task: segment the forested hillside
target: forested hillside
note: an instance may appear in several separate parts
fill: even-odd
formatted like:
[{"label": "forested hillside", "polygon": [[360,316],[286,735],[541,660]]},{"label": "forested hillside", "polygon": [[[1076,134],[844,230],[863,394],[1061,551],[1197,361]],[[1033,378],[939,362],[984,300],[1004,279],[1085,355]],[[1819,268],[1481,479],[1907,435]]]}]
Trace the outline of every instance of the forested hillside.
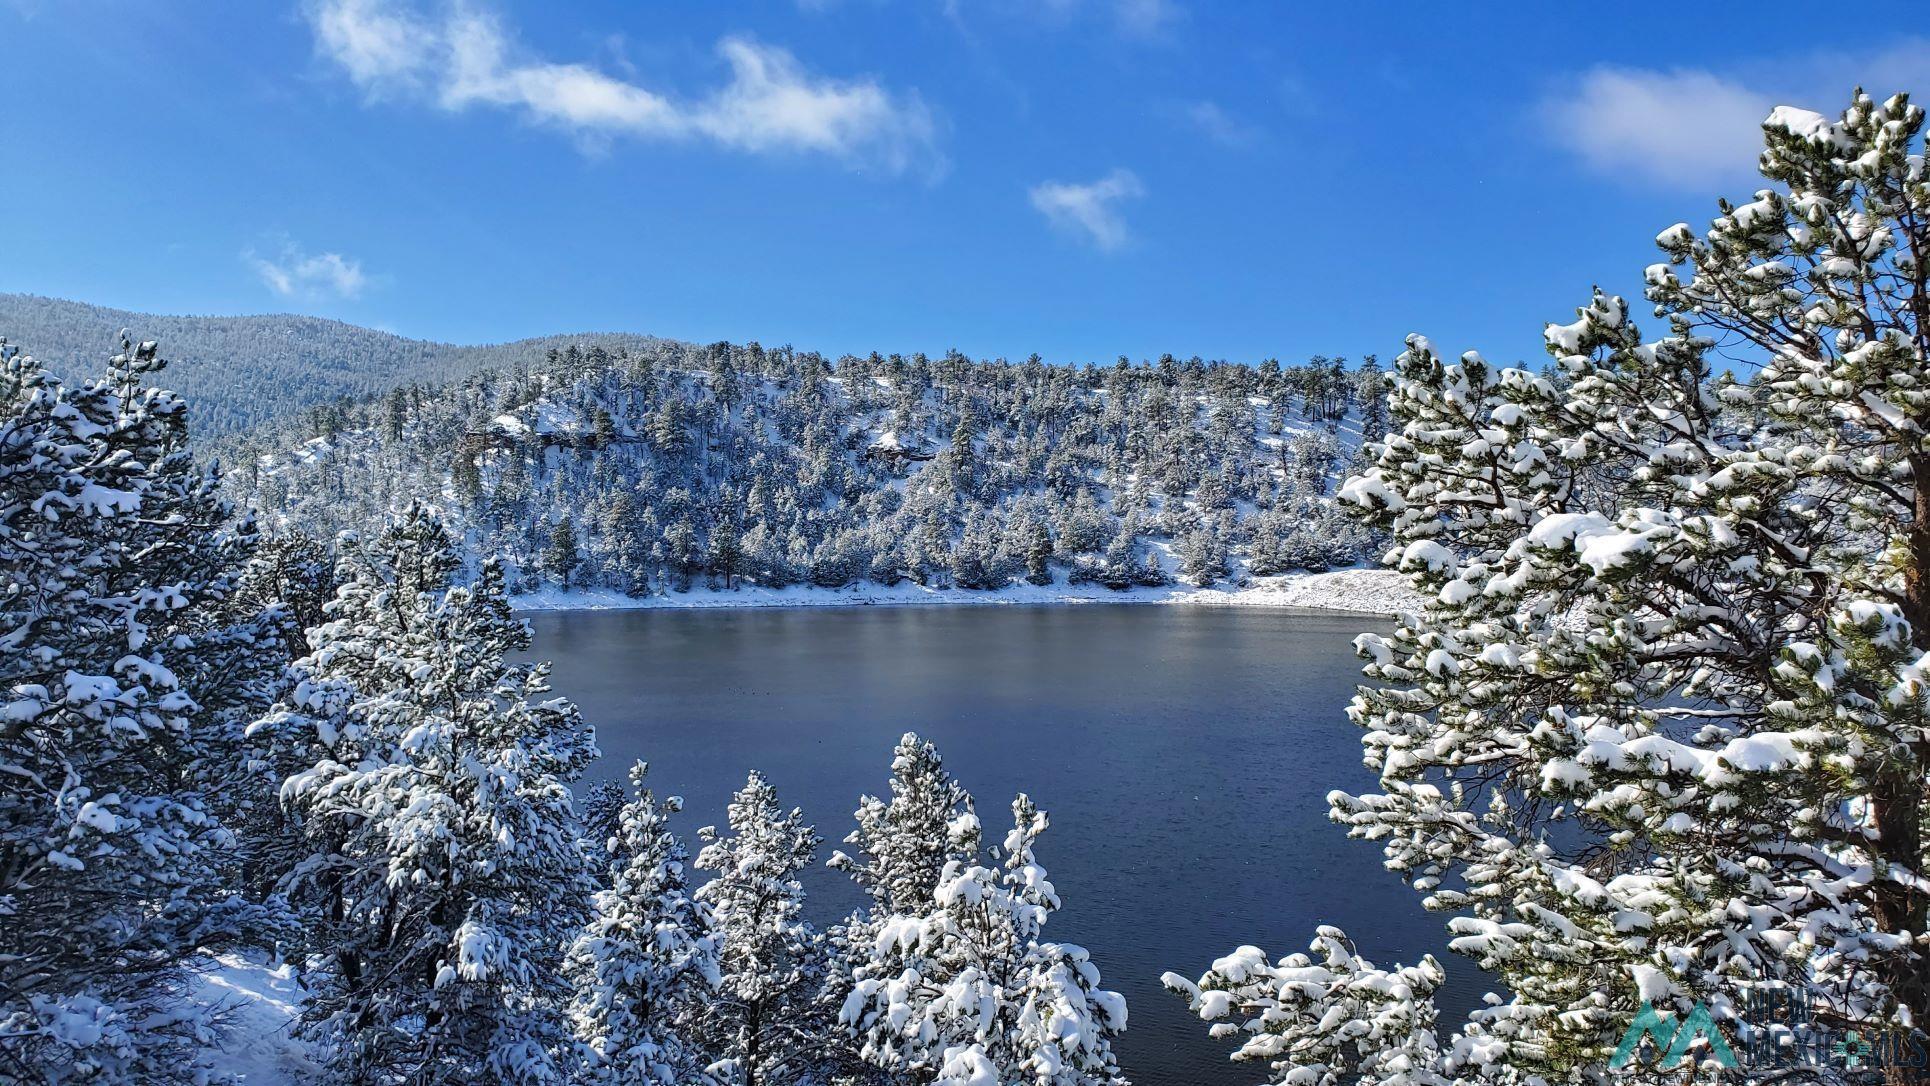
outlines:
[{"label": "forested hillside", "polygon": [[754,344],[697,347],[661,341],[610,350],[597,342],[529,353],[522,365],[479,372],[439,388],[412,385],[358,401],[330,404],[219,446],[232,485],[272,523],[321,535],[378,524],[417,499],[442,507],[472,554],[502,557],[515,589],[601,587],[637,595],[702,587],[886,584],[993,590],[1014,583],[1203,584],[1355,563],[1372,557],[1368,535],[1336,513],[1330,495],[1361,443],[1385,430],[1381,370],[1320,357],[1301,367],[1172,360],[1089,368],[920,355],[837,359]]},{"label": "forested hillside", "polygon": [[623,334],[561,336],[496,345],[462,346],[416,340],[332,320],[287,314],[227,317],[150,315],[34,295],[0,293],[0,327],[13,342],[29,347],[48,371],[70,380],[96,372],[100,359],[118,344],[121,329],[168,346],[171,384],[196,403],[195,433],[197,440],[234,432],[318,404],[368,396],[411,382],[442,383],[489,367],[507,365],[568,341],[636,349],[658,343],[653,337]]}]

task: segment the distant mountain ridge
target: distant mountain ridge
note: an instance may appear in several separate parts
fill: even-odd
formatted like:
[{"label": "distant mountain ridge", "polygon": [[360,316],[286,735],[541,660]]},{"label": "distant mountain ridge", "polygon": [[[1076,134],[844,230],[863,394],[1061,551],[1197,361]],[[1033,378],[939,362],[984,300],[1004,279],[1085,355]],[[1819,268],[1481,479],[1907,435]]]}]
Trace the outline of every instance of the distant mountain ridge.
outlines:
[{"label": "distant mountain ridge", "polygon": [[363,398],[411,384],[445,384],[485,369],[509,366],[569,343],[633,350],[653,349],[669,342],[654,336],[627,333],[595,333],[547,336],[500,344],[460,345],[413,339],[326,318],[288,314],[245,316],[191,316],[148,314],[29,294],[0,293],[0,334],[67,380],[95,373],[118,346],[116,336],[124,327],[137,339],[158,341],[170,365],[163,383],[191,398],[196,437],[222,437],[341,398]]}]

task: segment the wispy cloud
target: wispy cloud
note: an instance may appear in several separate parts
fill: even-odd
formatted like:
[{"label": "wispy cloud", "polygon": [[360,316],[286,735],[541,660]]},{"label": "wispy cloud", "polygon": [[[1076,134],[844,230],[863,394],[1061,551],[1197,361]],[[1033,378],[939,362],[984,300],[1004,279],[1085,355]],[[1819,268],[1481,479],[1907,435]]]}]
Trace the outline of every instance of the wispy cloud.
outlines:
[{"label": "wispy cloud", "polygon": [[[1121,36],[1156,40],[1187,17],[1187,9],[1175,0],[939,0],[939,7],[945,16],[962,26],[970,14],[982,12],[1002,17],[1028,17],[1059,26],[1093,20],[1103,21]],[[796,0],[799,9],[810,12],[823,12],[839,6],[839,0]]]},{"label": "wispy cloud", "polygon": [[1098,180],[1088,183],[1045,182],[1030,188],[1029,195],[1032,205],[1055,227],[1089,242],[1104,251],[1117,251],[1130,241],[1130,233],[1118,207],[1121,203],[1144,196],[1144,187],[1132,171],[1121,168]]},{"label": "wispy cloud", "polygon": [[1693,67],[1669,70],[1600,66],[1584,71],[1576,82],[1543,99],[1537,111],[1550,139],[1598,172],[1668,187],[1704,188],[1746,177],[1762,148],[1760,125],[1774,105],[1790,103],[1834,115],[1847,103],[1850,87],[1861,84],[1878,96],[1923,85],[1930,74],[1930,43],[1915,40],[1864,56],[1829,53],[1743,66],[1721,73]]},{"label": "wispy cloud", "polygon": [[1673,186],[1694,187],[1731,178],[1753,161],[1761,145],[1760,124],[1774,103],[1768,96],[1704,71],[1661,72],[1598,67],[1586,73],[1574,91],[1546,102],[1542,111],[1550,136],[1596,171],[1610,175],[1621,174]]},{"label": "wispy cloud", "polygon": [[1171,0],[1111,0],[1112,14],[1121,32],[1140,37],[1152,37],[1164,32],[1183,17],[1183,9]]},{"label": "wispy cloud", "polygon": [[352,299],[360,295],[370,281],[360,262],[333,251],[310,255],[291,242],[284,245],[276,257],[263,257],[250,250],[242,256],[270,290],[283,297],[326,298]]},{"label": "wispy cloud", "polygon": [[789,51],[745,37],[722,38],[716,50],[730,72],[727,82],[697,97],[677,97],[581,63],[557,63],[527,54],[497,15],[459,3],[432,13],[391,0],[313,0],[308,11],[319,51],[371,97],[425,100],[451,112],[492,106],[567,132],[593,145],[621,137],[675,141],[704,141],[746,153],[819,153],[851,164],[936,176],[943,168],[933,116],[915,93],[894,94],[870,78],[840,80],[811,75]]},{"label": "wispy cloud", "polygon": [[1319,110],[1320,95],[1313,85],[1298,73],[1289,70],[1278,76],[1277,88],[1279,105],[1288,115],[1303,118],[1314,116]]},{"label": "wispy cloud", "polygon": [[1234,117],[1215,102],[1202,100],[1176,104],[1170,111],[1179,121],[1214,143],[1231,148],[1247,147],[1256,142],[1259,136],[1258,129]]}]

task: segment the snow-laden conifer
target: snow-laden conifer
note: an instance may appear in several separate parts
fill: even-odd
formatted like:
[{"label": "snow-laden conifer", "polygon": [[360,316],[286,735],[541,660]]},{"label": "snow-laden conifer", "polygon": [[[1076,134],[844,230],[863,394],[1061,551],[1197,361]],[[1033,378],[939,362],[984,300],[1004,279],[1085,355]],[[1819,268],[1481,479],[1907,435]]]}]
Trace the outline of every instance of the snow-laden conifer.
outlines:
[{"label": "snow-laden conifer", "polygon": [[956,1086],[1002,1083],[1077,1086],[1123,1083],[1109,1040],[1127,1025],[1124,998],[1100,987],[1100,973],[1083,947],[1043,940],[1042,927],[1061,902],[1033,852],[1036,839],[1047,827],[1047,817],[1022,794],[1013,803],[1014,826],[1001,850],[947,859],[926,901],[871,922],[869,947],[853,946],[855,959],[838,1021],[858,1041],[861,1057],[882,1071],[914,1081]]},{"label": "snow-laden conifer", "polygon": [[595,754],[591,735],[572,703],[547,695],[547,665],[510,663],[505,657],[529,648],[529,631],[508,609],[500,569],[486,562],[471,588],[450,584],[457,565],[451,542],[431,514],[415,507],[374,541],[342,540],[338,591],[325,624],[311,634],[312,653],[296,665],[301,681],[288,701],[256,725],[256,735],[282,749],[309,749],[313,764],[287,778],[281,795],[311,850],[286,880],[291,895],[307,908],[318,961],[304,1018],[337,1072],[353,1081],[428,1080],[557,1081],[563,1073],[561,950],[581,912],[573,904],[584,883],[568,783]]},{"label": "snow-laden conifer", "polygon": [[273,633],[233,601],[234,582],[254,540],[188,453],[186,404],[148,382],[164,365],[153,344],[124,342],[103,376],[70,388],[0,341],[0,1076],[12,1081],[146,1082],[199,1073],[210,1025],[178,1000],[184,969],[204,946],[245,934],[259,916],[229,890],[226,865],[234,838],[220,820],[241,720],[272,694]]},{"label": "snow-laden conifer", "polygon": [[[934,745],[907,731],[894,748],[888,798],[862,795],[854,815],[857,826],[844,840],[853,852],[834,851],[828,865],[846,872],[865,893],[869,902],[827,933],[831,973],[824,997],[840,1007],[859,979],[870,974],[880,927],[898,915],[920,915],[931,908],[938,883],[952,859],[970,860],[980,852],[980,827],[971,796],[946,770]],[[856,1037],[851,1049],[862,1049],[863,1040]],[[856,1050],[852,1054],[862,1064],[866,1055]]]},{"label": "snow-laden conifer", "polygon": [[326,545],[301,531],[293,531],[262,540],[244,569],[236,594],[246,603],[260,610],[279,605],[291,634],[284,647],[291,651],[295,660],[306,653],[306,631],[326,622],[324,607],[335,595],[333,560]]},{"label": "snow-laden conifer", "polygon": [[714,1059],[708,1072],[726,1086],[773,1086],[811,1081],[824,1056],[825,1019],[819,998],[826,980],[823,938],[802,918],[804,891],[797,874],[811,863],[821,839],[796,808],[786,812],[779,805],[775,788],[754,771],[728,806],[729,835],[705,826],[698,866],[716,874],[695,895],[712,914],[718,947],[719,983],[702,1021],[704,1036]]},{"label": "snow-laden conifer", "polygon": [[693,1038],[721,979],[710,913],[689,891],[684,847],[668,829],[668,817],[682,808],[679,797],[656,798],[645,784],[645,765],[639,761],[630,772],[630,797],[616,812],[614,832],[594,850],[612,859],[611,883],[596,894],[591,918],[570,949],[566,970],[575,992],[570,1017],[584,1056],[579,1081],[600,1086],[692,1086],[703,1081],[707,1061]]},{"label": "snow-laden conifer", "polygon": [[844,839],[858,855],[835,851],[828,866],[847,872],[871,900],[867,913],[878,916],[914,911],[929,905],[940,877],[950,859],[972,857],[978,852],[980,831],[970,795],[947,772],[934,745],[907,731],[894,748],[889,799],[864,795],[855,813],[857,828]]},{"label": "snow-laden conifer", "polygon": [[1900,95],[1880,103],[1859,93],[1839,119],[1781,107],[1766,120],[1762,173],[1773,184],[1742,204],[1723,203],[1706,233],[1680,223],[1656,238],[1666,258],[1647,269],[1647,295],[1664,327],[1645,335],[1623,300],[1598,293],[1573,322],[1546,328],[1553,373],[1495,367],[1472,353],[1450,361],[1413,336],[1395,371],[1391,430],[1370,469],[1341,495],[1393,537],[1388,559],[1428,594],[1426,610],[1358,643],[1372,681],[1352,705],[1380,791],[1330,796],[1333,813],[1451,920],[1452,947],[1497,974],[1510,994],[1490,1000],[1449,1047],[1443,1069],[1465,1078],[1595,1077],[1642,1002],[1683,1014],[1700,1002],[1734,1030],[1744,1001],[1759,985],[1793,985],[1818,1017],[1874,1037],[1930,1027],[1925,821],[1930,722],[1930,193],[1923,166],[1924,111]]},{"label": "snow-laden conifer", "polygon": [[1323,925],[1309,948],[1319,960],[1297,953],[1273,962],[1258,947],[1244,946],[1216,961],[1197,982],[1169,972],[1162,978],[1166,986],[1186,997],[1192,1010],[1209,1023],[1214,1037],[1244,1037],[1232,1059],[1267,1062],[1276,1074],[1272,1081],[1300,1086],[1445,1086],[1434,1028],[1435,1010],[1431,997],[1445,976],[1436,960],[1427,955],[1416,965],[1383,970],[1359,955],[1344,931]]}]

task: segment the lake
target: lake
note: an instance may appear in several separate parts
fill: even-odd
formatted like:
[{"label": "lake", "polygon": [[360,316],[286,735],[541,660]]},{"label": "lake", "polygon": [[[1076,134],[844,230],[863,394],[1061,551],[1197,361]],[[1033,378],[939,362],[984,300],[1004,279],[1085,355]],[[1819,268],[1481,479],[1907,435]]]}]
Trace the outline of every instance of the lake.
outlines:
[{"label": "lake", "polygon": [[[1037,851],[1064,903],[1046,927],[1048,937],[1088,947],[1108,986],[1128,998],[1129,1030],[1115,1042],[1125,1072],[1137,1086],[1262,1083],[1265,1066],[1237,1064],[1157,978],[1168,968],[1194,978],[1215,958],[1249,942],[1276,956],[1304,949],[1319,923],[1344,926],[1367,957],[1384,966],[1433,951],[1450,971],[1441,1022],[1453,1025],[1486,986],[1468,961],[1444,954],[1445,929],[1379,861],[1379,849],[1327,821],[1326,792],[1372,788],[1345,708],[1359,674],[1350,639],[1377,624],[1372,618],[1244,608],[1093,605],[1089,606],[535,612],[536,653],[555,661],[553,687],[575,700],[596,728],[604,757],[591,776],[619,779],[634,759],[647,759],[656,790],[686,797],[680,832],[723,821],[729,796],[752,767],[764,771],[787,805],[801,806],[827,841],[820,863],[851,829],[858,795],[885,791],[893,742],[908,729],[936,742],[949,770],[974,794],[990,840],[1003,838],[1011,795],[1023,789],[1052,817]],[[820,867],[806,874],[812,920],[826,926],[858,906],[860,895],[843,874]]]}]

